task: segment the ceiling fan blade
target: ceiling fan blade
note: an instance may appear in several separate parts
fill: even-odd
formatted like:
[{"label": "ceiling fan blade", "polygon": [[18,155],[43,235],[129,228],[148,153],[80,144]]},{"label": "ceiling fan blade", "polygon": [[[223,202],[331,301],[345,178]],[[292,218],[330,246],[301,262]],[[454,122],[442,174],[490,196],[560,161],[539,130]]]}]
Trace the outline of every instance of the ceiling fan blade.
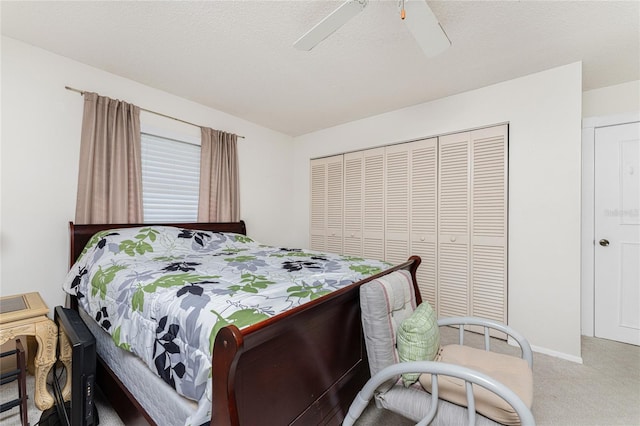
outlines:
[{"label": "ceiling fan blade", "polygon": [[447,49],[452,44],[425,0],[405,0],[406,17],[404,21],[407,27],[422,49],[427,57],[432,57],[437,55]]},{"label": "ceiling fan blade", "polygon": [[295,42],[294,45],[297,49],[309,51],[310,50],[342,26],[348,21],[362,11],[366,7],[368,0],[350,0],[344,3],[312,28]]}]

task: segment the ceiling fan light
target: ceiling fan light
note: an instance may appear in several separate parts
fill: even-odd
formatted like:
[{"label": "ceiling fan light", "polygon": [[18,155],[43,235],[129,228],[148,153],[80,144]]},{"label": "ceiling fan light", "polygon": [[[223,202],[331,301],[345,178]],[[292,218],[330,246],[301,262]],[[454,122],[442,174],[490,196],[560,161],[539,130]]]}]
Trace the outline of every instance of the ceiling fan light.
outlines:
[{"label": "ceiling fan light", "polygon": [[403,21],[427,57],[433,57],[441,53],[449,47],[451,43],[435,16],[427,4],[425,0],[405,0],[404,6],[406,11],[406,17]]}]

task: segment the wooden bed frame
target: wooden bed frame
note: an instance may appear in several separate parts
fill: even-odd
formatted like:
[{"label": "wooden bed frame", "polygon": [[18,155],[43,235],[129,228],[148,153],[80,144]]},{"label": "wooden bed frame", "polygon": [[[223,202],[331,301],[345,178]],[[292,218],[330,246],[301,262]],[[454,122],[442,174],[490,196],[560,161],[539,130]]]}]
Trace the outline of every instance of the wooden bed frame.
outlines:
[{"label": "wooden bed frame", "polygon": [[[212,364],[213,386],[212,418],[211,425],[340,425],[353,399],[370,376],[360,318],[359,285],[396,270],[409,269],[416,284],[416,271],[421,259],[413,255],[407,262],[242,330],[231,324],[222,328],[215,339]],[[125,424],[156,424],[104,362],[98,358],[97,384]],[[76,225],[70,222],[70,265],[74,263],[93,234],[99,231],[116,228],[151,225],[147,224],[106,224]],[[185,228],[246,234],[245,222],[194,223],[162,224]],[[77,309],[77,301],[72,296],[70,306]]]}]

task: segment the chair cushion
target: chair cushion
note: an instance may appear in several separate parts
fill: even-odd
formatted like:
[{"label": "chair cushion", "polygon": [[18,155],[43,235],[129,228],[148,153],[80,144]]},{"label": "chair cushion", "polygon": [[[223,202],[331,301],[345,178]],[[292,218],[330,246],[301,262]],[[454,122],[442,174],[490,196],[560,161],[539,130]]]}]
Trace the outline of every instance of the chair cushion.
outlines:
[{"label": "chair cushion", "polygon": [[[448,345],[441,348],[436,361],[460,365],[473,369],[490,376],[515,392],[530,409],[532,405],[533,395],[533,374],[526,361],[517,357],[470,347],[458,345]],[[477,411],[487,417],[505,425],[517,425],[521,422],[516,412],[509,404],[497,395],[478,385],[473,385],[473,389]],[[463,406],[467,405],[465,385],[463,380],[439,375],[438,380],[440,398]],[[431,375],[423,373],[418,380],[427,391],[431,392]]]},{"label": "chair cushion", "polygon": [[[426,417],[429,413],[433,400],[432,396],[418,383],[408,387],[404,387],[400,381],[386,392],[377,392],[374,394],[376,406],[387,409],[417,423]],[[438,406],[436,416],[429,426],[447,426],[468,425],[468,408],[440,399],[436,402]],[[476,417],[475,426],[500,426],[498,423],[478,413]],[[388,426],[396,423],[387,423]]]},{"label": "chair cushion", "polygon": [[[400,361],[404,362],[411,361],[433,361],[436,357],[440,348],[440,335],[437,320],[437,316],[431,305],[427,302],[422,302],[411,315],[401,323],[397,333],[397,348]],[[402,375],[404,385],[409,386],[417,381],[421,373],[406,373]]]},{"label": "chair cushion", "polygon": [[[412,278],[409,272],[405,270],[400,270],[363,284],[360,288],[361,317],[371,375],[373,376],[383,369],[398,362],[398,355],[396,349],[396,332],[401,322],[410,316],[416,308],[415,297]],[[392,380],[386,389],[394,384]]]}]

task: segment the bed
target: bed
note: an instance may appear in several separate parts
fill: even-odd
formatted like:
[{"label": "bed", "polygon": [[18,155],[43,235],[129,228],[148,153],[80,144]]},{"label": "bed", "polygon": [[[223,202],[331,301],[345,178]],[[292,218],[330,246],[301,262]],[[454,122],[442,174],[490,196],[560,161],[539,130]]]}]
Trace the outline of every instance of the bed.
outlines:
[{"label": "bed", "polygon": [[[359,285],[399,269],[408,269],[414,277],[421,258],[412,257],[404,263],[383,269],[354,282],[329,293],[321,292],[307,302],[270,316],[254,324],[241,327],[231,324],[221,326],[211,340],[210,378],[211,400],[211,425],[341,424],[352,400],[370,376],[360,321]],[[99,349],[97,381],[101,390],[126,424],[163,424],[154,413],[140,403],[140,391],[124,385],[123,381],[105,360]],[[129,228],[148,227],[148,224],[110,224],[76,225],[70,222],[70,264],[72,269],[87,244],[97,232]],[[245,222],[229,223],[156,224],[152,226],[171,226],[186,230],[197,230],[246,236]],[[76,296],[70,296],[70,305],[82,313],[83,309]],[[171,392],[165,392],[166,382],[157,386],[151,385],[160,397]],[[117,353],[127,352],[115,347],[109,349]],[[167,404],[171,404],[176,395],[170,395]],[[280,248],[287,252],[294,249]],[[131,366],[136,362],[126,362]]]}]

